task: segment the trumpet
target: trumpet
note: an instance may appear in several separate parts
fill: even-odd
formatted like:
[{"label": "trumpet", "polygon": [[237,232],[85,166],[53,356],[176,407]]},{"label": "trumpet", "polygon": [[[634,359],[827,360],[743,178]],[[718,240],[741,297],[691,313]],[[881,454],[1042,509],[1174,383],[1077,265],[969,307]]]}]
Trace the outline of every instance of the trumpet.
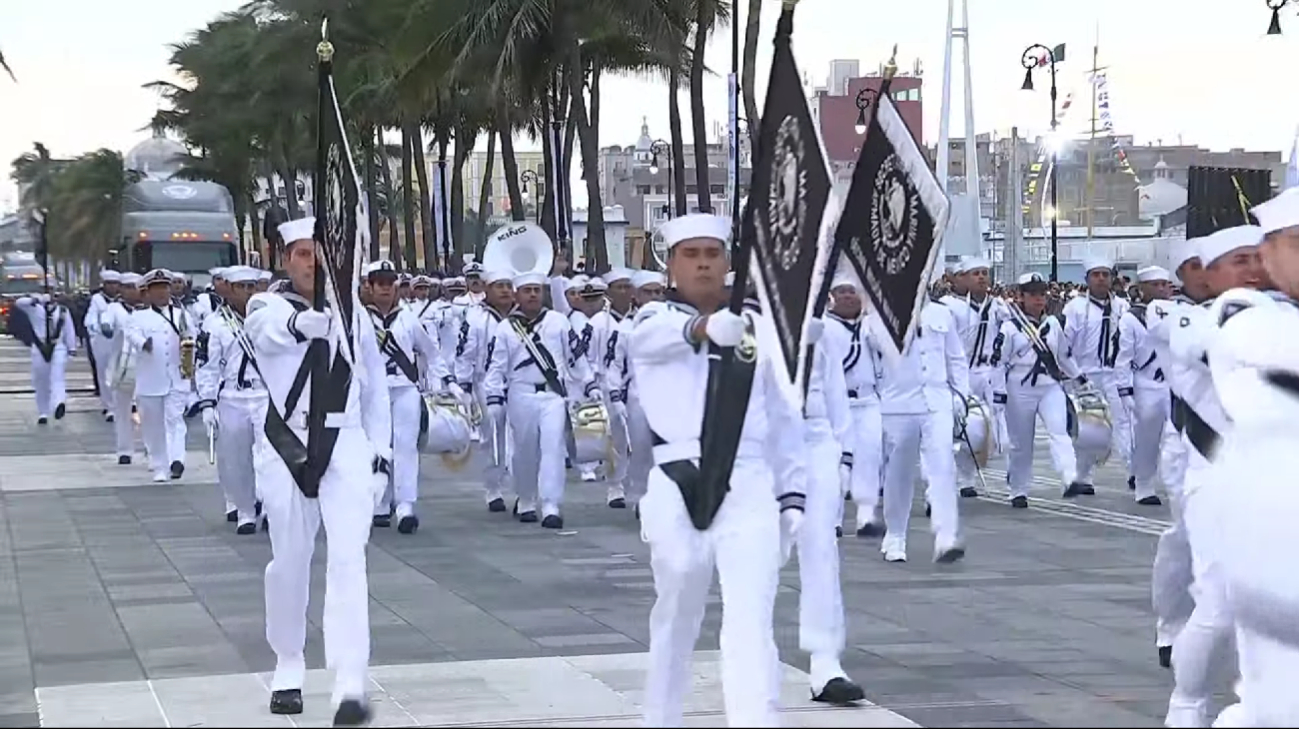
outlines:
[{"label": "trumpet", "polygon": [[179,367],[182,378],[192,380],[195,376],[196,341],[190,337],[183,337],[180,342],[180,360]]}]

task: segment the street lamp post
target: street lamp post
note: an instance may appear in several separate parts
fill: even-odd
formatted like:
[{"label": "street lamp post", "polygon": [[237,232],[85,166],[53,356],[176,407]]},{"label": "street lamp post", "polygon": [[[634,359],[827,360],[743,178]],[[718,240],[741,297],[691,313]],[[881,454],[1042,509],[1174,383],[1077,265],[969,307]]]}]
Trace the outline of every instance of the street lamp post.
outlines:
[{"label": "street lamp post", "polygon": [[1044,65],[1048,66],[1050,75],[1050,87],[1051,117],[1050,121],[1051,137],[1048,141],[1050,160],[1049,182],[1050,194],[1049,212],[1051,227],[1050,250],[1050,282],[1058,282],[1058,177],[1057,170],[1058,144],[1056,138],[1057,120],[1057,98],[1056,55],[1051,49],[1041,44],[1034,44],[1025,50],[1021,59],[1021,64],[1026,70],[1022,90],[1030,91],[1034,89],[1032,77],[1033,70]]},{"label": "street lamp post", "polygon": [[[532,169],[525,169],[520,175],[520,179],[522,187],[521,193],[525,200],[529,197],[528,183],[531,182],[537,186],[539,182],[538,174]],[[541,225],[541,192],[539,188],[538,193],[537,201],[534,205],[535,215],[537,224]]]},{"label": "street lamp post", "polygon": [[652,156],[649,171],[652,177],[656,177],[659,172],[659,154],[665,154],[667,161],[667,207],[665,218],[672,219],[674,211],[672,205],[673,172],[671,150],[671,145],[662,139],[653,141],[651,148]]},{"label": "street lamp post", "polygon": [[857,118],[855,126],[855,130],[858,135],[864,135],[867,129],[867,117],[866,112],[878,97],[878,90],[873,88],[864,88],[856,95],[855,102],[856,106],[859,112]]}]

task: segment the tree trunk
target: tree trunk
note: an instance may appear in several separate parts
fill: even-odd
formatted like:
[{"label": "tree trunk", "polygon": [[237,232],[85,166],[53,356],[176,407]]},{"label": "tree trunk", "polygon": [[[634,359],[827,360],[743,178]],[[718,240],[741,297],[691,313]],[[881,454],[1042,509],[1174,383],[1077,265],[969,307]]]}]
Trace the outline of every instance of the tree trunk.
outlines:
[{"label": "tree trunk", "polygon": [[543,156],[545,163],[545,178],[536,182],[533,197],[535,201],[534,215],[539,224],[547,233],[557,246],[561,243],[558,231],[558,224],[555,213],[555,197],[559,192],[558,184],[562,184],[562,174],[556,176],[551,168],[554,132],[552,112],[549,101],[541,105],[541,117]]},{"label": "tree trunk", "polygon": [[690,74],[690,91],[693,128],[693,139],[698,208],[702,212],[711,213],[710,180],[708,161],[708,145],[703,88],[705,69],[704,61],[712,2],[697,0],[697,12],[693,52]]},{"label": "tree trunk", "polygon": [[678,70],[674,67],[669,70],[669,117],[671,153],[671,181],[673,196],[674,216],[679,217],[686,214],[687,208],[684,145],[679,100],[679,91],[680,79]]},{"label": "tree trunk", "polygon": [[755,93],[756,58],[760,25],[762,0],[749,0],[747,13],[742,57],[741,88],[745,113],[748,123],[748,132],[751,152],[755,149],[754,144],[760,128],[760,122]]},{"label": "tree trunk", "polygon": [[266,260],[262,255],[261,220],[252,193],[248,192],[247,203],[252,240],[251,251],[256,251],[258,255],[258,266],[266,267]]},{"label": "tree trunk", "polygon": [[513,144],[513,127],[504,101],[499,101],[497,111],[497,129],[500,137],[503,169],[510,202],[512,221],[522,221],[526,219],[526,211],[519,184],[519,172]]},{"label": "tree trunk", "polygon": [[398,235],[397,196],[391,173],[390,159],[387,147],[383,142],[382,135],[382,126],[377,129],[378,136],[377,147],[377,159],[379,163],[380,173],[384,189],[385,208],[388,230],[388,251],[387,255],[389,259],[400,259],[400,247]]},{"label": "tree trunk", "polygon": [[588,196],[586,234],[586,244],[574,240],[574,250],[586,250],[588,254],[587,273],[594,275],[602,274],[608,270],[608,253],[605,238],[602,199],[599,177],[597,172],[599,152],[598,131],[591,126],[587,115],[586,104],[582,102],[583,95],[579,45],[574,37],[569,43],[570,68],[574,71],[565,75],[575,102],[573,106],[583,167],[588,173],[584,175]]},{"label": "tree trunk", "polygon": [[456,130],[455,147],[449,194],[449,210],[451,217],[451,249],[456,258],[458,268],[465,252],[466,244],[464,232],[464,179],[463,169],[476,145],[478,129],[468,124],[463,124]]},{"label": "tree trunk", "polygon": [[375,159],[375,144],[374,139],[375,129],[371,126],[366,126],[362,138],[362,147],[365,191],[367,196],[368,222],[370,236],[368,256],[371,262],[380,259],[379,246],[380,224],[380,215],[378,206],[377,183],[377,173]]},{"label": "tree trunk", "polygon": [[411,137],[403,125],[402,134],[402,212],[405,236],[404,247],[406,265],[405,270],[414,272],[417,268],[417,234],[415,222],[415,196],[413,174],[413,145],[420,144],[419,140]]},{"label": "tree trunk", "polygon": [[494,194],[492,187],[494,163],[497,136],[493,127],[489,126],[487,130],[488,142],[486,158],[476,215],[477,231],[477,238],[474,252],[476,260],[481,261],[486,241],[486,225],[488,218],[488,210]]},{"label": "tree trunk", "polygon": [[[275,172],[284,186],[285,204],[290,219],[297,219],[303,216],[296,193],[296,179],[292,176],[286,163],[276,164]],[[277,197],[274,185],[272,191],[272,198]]]},{"label": "tree trunk", "polygon": [[[418,194],[420,227],[423,238],[423,253],[425,270],[437,269],[438,255],[436,248],[437,239],[434,233],[433,208],[431,204],[431,191],[424,149],[422,130],[418,121],[406,121],[404,125],[404,134],[410,139],[416,178],[419,188]],[[445,134],[440,130],[438,134]]]}]

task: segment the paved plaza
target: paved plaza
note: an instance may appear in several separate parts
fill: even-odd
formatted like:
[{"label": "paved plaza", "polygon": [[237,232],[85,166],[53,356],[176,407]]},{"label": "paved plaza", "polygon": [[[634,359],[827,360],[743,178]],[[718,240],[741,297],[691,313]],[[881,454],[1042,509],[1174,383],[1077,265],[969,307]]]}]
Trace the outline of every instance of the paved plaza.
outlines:
[{"label": "paved plaza", "polygon": [[[73,397],[67,418],[37,429],[31,395],[14,392],[0,396],[0,726],[319,726],[330,718],[320,627],[325,555],[317,549],[308,642],[307,714],[292,719],[266,714],[266,675],[274,661],[264,637],[262,575],[270,553],[267,535],[238,536],[227,522],[201,425],[191,426],[188,470],[182,480],[152,485],[144,465],[118,466],[95,399]],[[884,564],[876,541],[847,536],[841,542],[848,643],[844,664],[872,702],[854,710],[817,707],[807,700],[806,655],[798,650],[798,574],[793,562],[784,570],[776,613],[776,635],[785,665],[785,723],[792,726],[1159,726],[1172,677],[1156,664],[1148,581],[1156,535],[1168,521],[1167,507],[1138,507],[1115,466],[1105,467],[1094,497],[1062,502],[1042,453],[1032,509],[1012,510],[1005,504],[1004,472],[988,471],[989,492],[961,503],[968,556],[956,565],[934,565],[922,507],[917,504],[907,564]],[[551,531],[486,512],[473,466],[455,473],[426,456],[421,487],[421,529],[413,536],[376,528],[368,555],[377,726],[628,726],[638,721],[653,588],[648,556],[632,512],[605,508],[602,486],[569,481],[564,531]],[[724,726],[717,660],[720,602],[713,594],[699,645],[688,718],[691,726]],[[5,338],[0,341],[0,384],[20,390],[26,376],[26,354]],[[73,376],[88,382],[83,358]]]}]

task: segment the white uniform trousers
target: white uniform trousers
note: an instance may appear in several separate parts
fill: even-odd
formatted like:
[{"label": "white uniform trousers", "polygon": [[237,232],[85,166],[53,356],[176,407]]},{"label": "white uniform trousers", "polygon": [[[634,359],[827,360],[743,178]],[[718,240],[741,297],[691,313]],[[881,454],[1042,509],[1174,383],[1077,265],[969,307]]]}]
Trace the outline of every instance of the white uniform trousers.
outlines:
[{"label": "white uniform trousers", "polygon": [[1135,481],[1135,496],[1137,500],[1155,495],[1155,479],[1159,470],[1160,448],[1164,435],[1164,424],[1169,421],[1170,407],[1170,396],[1168,388],[1136,385],[1130,405],[1130,412],[1132,435],[1131,473]]},{"label": "white uniform trousers", "polygon": [[1195,607],[1190,591],[1193,576],[1191,552],[1183,512],[1184,498],[1182,489],[1187,467],[1188,457],[1185,442],[1170,422],[1164,422],[1160,454],[1159,473],[1169,497],[1172,523],[1159,537],[1152,570],[1152,606],[1156,616],[1156,646],[1171,646]]},{"label": "white uniform trousers", "polygon": [[650,426],[640,405],[638,397],[629,395],[627,403],[629,441],[630,453],[628,459],[627,479],[625,493],[632,502],[638,502],[645,495],[650,472],[654,466],[652,453],[653,437]]},{"label": "white uniform trousers", "polygon": [[[1119,395],[1117,381],[1112,370],[1104,370],[1085,374],[1090,383],[1094,385],[1107,402],[1112,420],[1110,451],[1110,457],[1122,463],[1131,472],[1132,423],[1126,406]],[[1078,481],[1087,484],[1093,484],[1093,470],[1100,464],[1101,457],[1106,454],[1093,452],[1084,449],[1076,453],[1078,469]]]},{"label": "white uniform trousers", "polygon": [[[373,450],[361,427],[342,427],[316,500],[303,496],[283,462],[266,437],[257,439],[254,449],[258,481],[262,491],[264,511],[272,525],[271,534],[272,558],[265,570],[266,636],[278,660],[270,689],[303,689],[306,669],[304,654],[312,559],[317,531],[323,523],[326,539],[325,600],[322,623],[327,667],[335,671],[334,700],[365,697],[370,646],[366,552],[371,523]],[[298,429],[295,433],[305,442],[306,432]]]},{"label": "white uniform trousers", "polygon": [[1227,658],[1231,659],[1225,664],[1234,668],[1234,658],[1229,651],[1234,624],[1227,601],[1226,588],[1218,558],[1221,545],[1218,517],[1220,512],[1219,500],[1231,497],[1229,492],[1223,493],[1222,484],[1211,481],[1211,465],[1192,449],[1188,457],[1182,514],[1190,547],[1193,576],[1191,592],[1195,607],[1173,643],[1172,660],[1175,682],[1165,723],[1171,727],[1202,727],[1208,724],[1208,707],[1218,673]]},{"label": "white uniform trousers", "polygon": [[883,508],[886,530],[885,545],[893,544],[905,550],[907,531],[914,498],[914,489],[918,467],[922,465],[928,481],[926,499],[932,508],[931,528],[940,541],[955,542],[959,529],[959,520],[953,444],[953,414],[949,408],[938,412],[915,414],[883,414],[884,449],[884,501]]},{"label": "white uniform trousers", "polygon": [[609,425],[612,444],[612,463],[604,462],[604,475],[607,489],[606,500],[611,501],[626,497],[625,484],[629,467],[628,461],[630,444],[629,416],[625,403],[616,409],[605,392],[605,404],[609,419]]},{"label": "white uniform trousers", "polygon": [[108,386],[107,382],[112,350],[112,340],[89,332],[88,338],[90,348],[93,354],[99,391],[100,406],[116,418],[115,402],[117,397],[117,390]]},{"label": "white uniform trousers", "polygon": [[1047,433],[1052,462],[1063,484],[1062,490],[1077,479],[1077,468],[1073,443],[1068,433],[1066,396],[1061,384],[1044,377],[1037,385],[1020,384],[1012,379],[1007,386],[1007,402],[1004,408],[1008,434],[1009,446],[1007,473],[1011,497],[1028,496],[1032,482],[1037,419],[1040,417]]},{"label": "white uniform trousers", "polygon": [[392,475],[384,496],[373,508],[373,513],[387,515],[395,507],[410,509],[418,498],[419,459],[418,440],[423,400],[417,387],[412,383],[407,385],[389,387],[392,429]]},{"label": "white uniform trousers", "polygon": [[1247,729],[1263,727],[1276,728],[1299,726],[1299,699],[1295,695],[1293,679],[1299,672],[1299,650],[1292,644],[1280,641],[1271,636],[1238,627],[1235,632],[1238,649],[1241,680],[1235,687],[1240,698],[1239,703],[1224,708],[1212,726]]},{"label": "white uniform trousers", "polygon": [[267,395],[263,392],[254,391],[250,394],[224,393],[217,404],[218,426],[216,449],[218,478],[227,502],[236,509],[241,524],[255,519],[258,496],[256,472],[254,466],[254,447],[257,440],[263,438],[267,408]]},{"label": "white uniform trousers", "polygon": [[563,501],[565,481],[565,437],[568,421],[568,413],[565,399],[560,395],[547,391],[537,391],[534,386],[515,386],[509,389],[507,414],[513,437],[512,477],[519,500],[518,513],[536,510],[539,497],[542,516],[558,515]]},{"label": "white uniform trousers", "polygon": [[31,346],[31,377],[39,417],[49,418],[58,407],[66,401],[65,369],[68,354],[66,348],[59,342],[54,348],[50,361],[46,361],[36,346]]},{"label": "white uniform trousers", "polygon": [[140,416],[142,437],[150,459],[151,469],[155,475],[167,473],[170,463],[177,462],[184,464],[186,449],[186,424],[184,418],[189,392],[174,390],[163,396],[136,396]]},{"label": "white uniform trousers", "polygon": [[132,409],[135,383],[131,382],[122,387],[113,388],[113,404],[114,426],[116,445],[116,453],[119,457],[124,456],[131,457],[134,453],[135,422],[132,416]]},{"label": "white uniform trousers", "polygon": [[807,420],[806,427],[808,482],[804,519],[797,538],[797,546],[800,583],[799,622],[799,645],[812,656],[811,682],[813,691],[819,693],[830,680],[843,675],[838,661],[846,643],[845,623],[840,576],[840,558],[836,528],[840,525],[844,502],[840,490],[839,467],[840,446],[834,439],[828,420],[819,418]]},{"label": "white uniform trousers", "polygon": [[780,668],[774,637],[773,613],[781,560],[779,507],[773,493],[772,475],[766,463],[753,456],[737,456],[729,490],[710,528],[700,532],[691,522],[678,486],[657,467],[650,472],[647,495],[640,501],[642,537],[650,545],[656,600],[650,615],[650,645],[644,704],[645,727],[682,727],[683,701],[691,686],[691,663],[716,565],[721,587],[722,619],[720,638],[722,686],[727,723],[732,727],[778,727]]},{"label": "white uniform trousers", "polygon": [[480,400],[480,407],[485,416],[481,424],[482,438],[478,446],[485,457],[483,476],[486,501],[490,503],[496,499],[504,499],[506,492],[510,490],[510,458],[512,451],[511,437],[507,423],[506,415],[503,410],[498,421],[487,417],[488,409]]},{"label": "white uniform trousers", "polygon": [[876,510],[879,504],[882,481],[884,444],[883,423],[878,400],[850,400],[850,413],[853,420],[853,439],[852,450],[854,459],[851,480],[852,498],[856,508],[856,524],[859,529],[868,523],[876,522]]},{"label": "white uniform trousers", "polygon": [[[993,405],[992,378],[992,368],[988,366],[970,368],[969,377],[971,394],[978,398],[985,408],[991,423],[991,430],[986,437],[990,439],[988,451],[991,454],[1001,453],[1007,446],[1008,438],[1006,420],[1003,407]],[[961,448],[956,455],[957,478],[961,487],[974,487],[980,485],[977,465],[968,448]]]}]

